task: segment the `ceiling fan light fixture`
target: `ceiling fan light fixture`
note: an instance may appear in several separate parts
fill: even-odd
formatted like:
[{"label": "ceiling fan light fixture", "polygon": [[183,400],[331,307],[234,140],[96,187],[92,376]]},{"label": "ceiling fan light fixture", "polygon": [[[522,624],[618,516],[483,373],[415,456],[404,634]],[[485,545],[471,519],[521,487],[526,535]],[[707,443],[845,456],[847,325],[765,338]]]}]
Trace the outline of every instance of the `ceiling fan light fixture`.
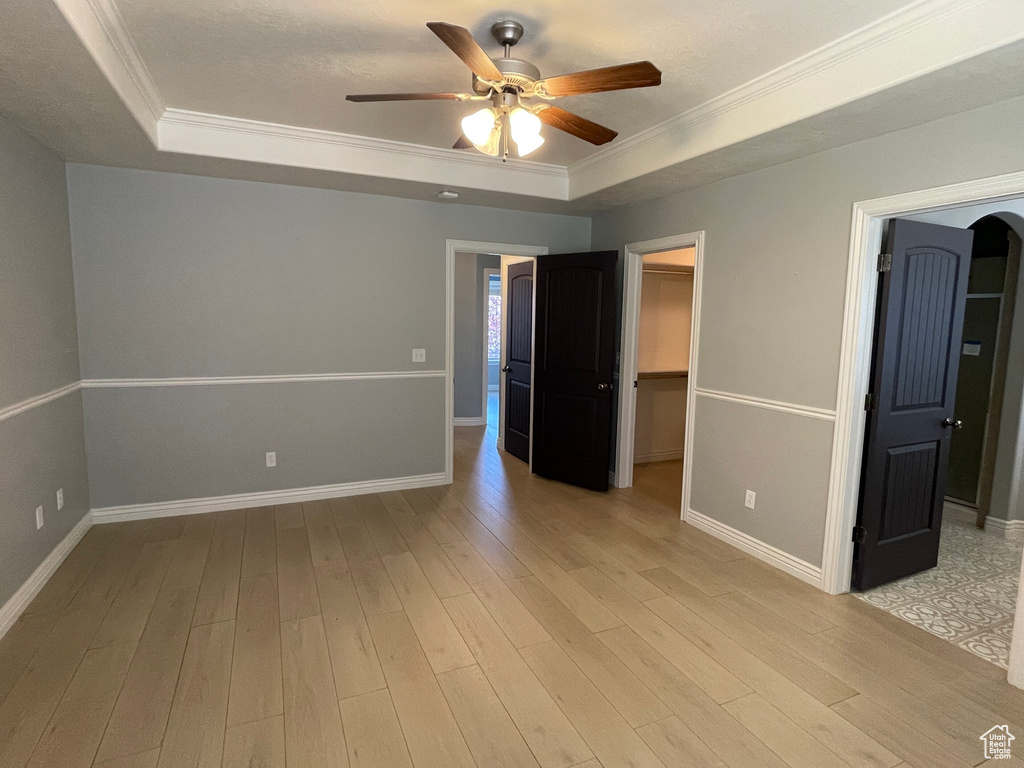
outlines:
[{"label": "ceiling fan light fixture", "polygon": [[531,112],[518,106],[510,112],[509,119],[511,137],[515,143],[520,157],[524,157],[537,149],[544,143],[544,139],[540,134],[542,124],[539,118]]},{"label": "ceiling fan light fixture", "polygon": [[497,136],[496,113],[493,108],[484,108],[463,118],[461,122],[461,126],[464,134],[469,141],[477,147],[486,146],[491,142],[492,138]]},{"label": "ceiling fan light fixture", "polygon": [[544,144],[544,138],[539,135],[524,136],[517,140],[514,138],[518,152],[519,157],[524,157],[531,153]]}]

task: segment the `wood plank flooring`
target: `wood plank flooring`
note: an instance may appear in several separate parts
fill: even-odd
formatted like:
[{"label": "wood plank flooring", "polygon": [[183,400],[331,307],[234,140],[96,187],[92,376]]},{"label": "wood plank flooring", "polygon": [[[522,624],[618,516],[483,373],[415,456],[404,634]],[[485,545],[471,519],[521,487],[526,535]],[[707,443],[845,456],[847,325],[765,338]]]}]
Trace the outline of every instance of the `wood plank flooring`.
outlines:
[{"label": "wood plank flooring", "polygon": [[678,521],[678,463],[638,466],[635,489],[601,495],[531,477],[523,464],[494,450],[494,431],[467,427],[456,432],[456,482],[446,487],[94,527],[0,644],[0,767],[297,768],[593,768],[703,766],[718,768],[961,767],[984,763],[980,734],[1005,723],[1024,742],[1024,692],[1007,685],[1004,671],[850,596],[828,596]]}]

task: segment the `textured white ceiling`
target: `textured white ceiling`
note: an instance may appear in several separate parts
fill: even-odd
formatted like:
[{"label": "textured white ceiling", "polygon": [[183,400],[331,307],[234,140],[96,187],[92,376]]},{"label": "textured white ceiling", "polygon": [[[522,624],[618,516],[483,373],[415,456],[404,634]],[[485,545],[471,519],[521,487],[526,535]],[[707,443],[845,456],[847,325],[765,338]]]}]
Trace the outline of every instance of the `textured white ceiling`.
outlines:
[{"label": "textured white ceiling", "polygon": [[[154,148],[51,0],[0,1],[0,112],[70,161],[302,185],[433,200],[438,184],[163,152]],[[980,106],[1024,94],[1024,41],[1019,41],[841,107],[570,202],[459,187],[461,203],[544,211],[585,213],[643,201]],[[580,52],[580,66],[594,66],[646,55],[666,69],[666,86],[656,90],[607,94],[593,97],[594,102],[610,109],[618,100],[671,93],[673,75],[658,52],[649,49],[635,56],[610,56],[596,43]],[[423,28],[420,44],[432,48],[449,81],[422,86],[454,87],[465,77],[460,62]],[[475,25],[458,15],[440,11],[430,17],[470,25],[479,36],[500,13],[485,16]],[[282,112],[272,117],[262,112],[263,100],[253,96],[253,116],[297,124],[299,118]],[[368,112],[379,125],[372,135],[396,136],[385,132],[396,128],[385,112]],[[410,125],[397,129],[431,131],[423,112],[413,111]],[[203,104],[174,102],[162,78],[159,84],[171,106],[203,110]],[[566,156],[547,156],[548,162],[564,162],[578,141],[565,136]],[[674,113],[705,97],[703,93],[666,111]],[[330,105],[348,107],[341,99],[350,88],[342,88]],[[731,55],[748,71],[743,52],[736,48]],[[540,56],[535,57],[545,71],[560,71]],[[200,91],[209,87],[201,71],[194,85]],[[212,103],[204,108],[231,114],[226,105]],[[632,116],[640,128],[656,120],[642,120],[643,112]],[[420,35],[418,19],[409,34],[417,39]],[[421,105],[459,110],[457,104]],[[427,133],[412,136],[412,141],[425,142]],[[249,46],[248,60],[261,58]],[[563,103],[575,105],[585,99],[566,99]],[[539,50],[547,32],[534,42]],[[195,54],[178,54],[187,63]],[[777,54],[790,59],[797,50]],[[380,87],[369,82],[358,90]],[[321,110],[323,104],[301,105]],[[750,77],[735,73],[736,80]]]},{"label": "textured white ceiling", "polygon": [[[664,71],[662,87],[563,99],[559,104],[629,136],[699,104],[908,4],[906,0],[699,0],[526,0],[505,8],[477,0],[391,0],[360,2],[349,0],[115,0],[124,20],[168,107],[185,109],[449,148],[459,133],[458,120],[472,108],[455,102],[355,104],[344,101],[346,93],[469,90],[470,76],[463,64],[424,26],[427,21],[444,21],[468,27],[493,57],[501,53],[487,32],[492,22],[510,17],[523,23],[527,33],[514,52],[552,75],[648,58]],[[591,154],[594,147],[547,128],[548,143],[530,159],[564,165]]]}]

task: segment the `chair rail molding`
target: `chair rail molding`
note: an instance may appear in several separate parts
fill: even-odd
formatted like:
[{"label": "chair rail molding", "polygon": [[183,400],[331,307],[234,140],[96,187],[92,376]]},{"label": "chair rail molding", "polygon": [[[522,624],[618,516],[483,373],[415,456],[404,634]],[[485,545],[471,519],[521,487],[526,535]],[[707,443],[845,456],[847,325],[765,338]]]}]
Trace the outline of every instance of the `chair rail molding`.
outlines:
[{"label": "chair rail molding", "polygon": [[0,409],[0,422],[1,422],[49,403],[80,390],[82,385],[82,381],[76,381],[50,391],[41,395],[30,398]]}]

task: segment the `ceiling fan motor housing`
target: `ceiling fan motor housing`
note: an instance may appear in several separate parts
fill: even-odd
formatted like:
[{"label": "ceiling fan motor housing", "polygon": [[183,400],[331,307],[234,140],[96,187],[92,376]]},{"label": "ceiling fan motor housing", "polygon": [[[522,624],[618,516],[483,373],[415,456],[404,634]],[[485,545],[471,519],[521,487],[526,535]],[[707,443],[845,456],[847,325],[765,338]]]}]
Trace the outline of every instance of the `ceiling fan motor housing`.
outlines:
[{"label": "ceiling fan motor housing", "polygon": [[[523,26],[517,22],[510,20],[494,23],[491,28],[491,33],[496,42],[505,48],[505,56],[492,59],[496,67],[502,74],[507,85],[521,89],[527,88],[540,79],[540,70],[530,62],[509,56],[509,49],[520,40],[524,32]],[[490,91],[489,87],[480,83],[474,75],[473,88],[477,94],[485,95]]]}]

